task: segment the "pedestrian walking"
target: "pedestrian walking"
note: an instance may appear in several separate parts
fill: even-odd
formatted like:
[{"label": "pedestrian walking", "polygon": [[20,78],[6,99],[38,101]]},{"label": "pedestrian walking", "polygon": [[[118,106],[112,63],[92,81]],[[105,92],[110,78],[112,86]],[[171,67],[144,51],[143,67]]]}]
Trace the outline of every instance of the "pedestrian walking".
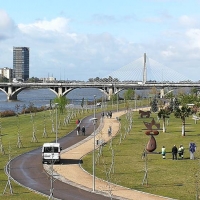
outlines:
[{"label": "pedestrian walking", "polygon": [[80,126],[78,124],[77,129],[77,135],[79,135],[80,130]]},{"label": "pedestrian walking", "polygon": [[175,160],[173,159],[177,160],[177,156],[178,150],[175,144],[172,149],[172,159]]},{"label": "pedestrian walking", "polygon": [[109,113],[107,111],[106,115],[108,119],[109,116]]},{"label": "pedestrian walking", "polygon": [[76,121],[76,125],[79,125],[80,121],[78,118]]},{"label": "pedestrian walking", "polygon": [[162,158],[165,159],[166,157],[165,158],[166,153],[166,149],[164,145],[161,150]]},{"label": "pedestrian walking", "polygon": [[83,125],[82,130],[82,135],[86,136],[85,135],[85,127]]}]

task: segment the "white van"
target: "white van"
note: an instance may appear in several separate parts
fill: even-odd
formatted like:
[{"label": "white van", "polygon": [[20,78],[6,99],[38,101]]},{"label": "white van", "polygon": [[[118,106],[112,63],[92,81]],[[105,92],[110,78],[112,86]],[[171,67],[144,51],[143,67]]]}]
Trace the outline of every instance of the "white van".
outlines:
[{"label": "white van", "polygon": [[61,146],[60,148],[60,143],[44,143],[42,149],[42,162],[45,163],[60,163],[60,155],[62,148]]}]

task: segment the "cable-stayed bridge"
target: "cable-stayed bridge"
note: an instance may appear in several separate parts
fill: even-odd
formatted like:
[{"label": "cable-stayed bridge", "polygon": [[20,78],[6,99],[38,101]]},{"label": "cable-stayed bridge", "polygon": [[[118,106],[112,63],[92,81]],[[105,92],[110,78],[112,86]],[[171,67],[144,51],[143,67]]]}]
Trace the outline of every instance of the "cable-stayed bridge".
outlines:
[{"label": "cable-stayed bridge", "polygon": [[109,74],[110,77],[116,78],[120,81],[133,82],[133,81],[146,83],[144,82],[187,82],[191,79],[174,70],[170,68],[165,66],[158,62],[152,59],[147,57],[146,53],[144,53],[144,56],[139,58],[136,60],[132,62]]},{"label": "cable-stayed bridge", "polygon": [[153,87],[160,90],[160,94],[161,98],[165,96],[164,89],[168,88],[168,91],[173,89],[180,88],[196,88],[200,91],[200,82],[193,82],[186,77],[175,71],[147,57],[145,52],[144,57],[140,58],[129,64],[115,71],[108,75],[110,79],[103,78],[98,81],[95,80],[86,82],[82,81],[73,82],[39,83],[24,83],[26,82],[18,83],[0,83],[0,90],[4,92],[7,96],[7,100],[17,100],[17,96],[22,90],[27,89],[44,88],[48,88],[58,96],[65,96],[71,91],[78,88],[96,88],[103,92],[107,96],[108,100],[114,94],[116,94],[123,90],[129,89],[135,89],[139,90],[146,89],[152,89]]}]

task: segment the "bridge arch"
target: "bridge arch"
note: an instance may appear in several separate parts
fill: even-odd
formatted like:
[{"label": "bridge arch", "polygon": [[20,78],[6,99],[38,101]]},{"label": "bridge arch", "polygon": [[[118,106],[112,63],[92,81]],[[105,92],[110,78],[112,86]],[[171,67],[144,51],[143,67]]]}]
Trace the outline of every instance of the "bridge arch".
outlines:
[{"label": "bridge arch", "polygon": [[27,88],[23,87],[7,87],[1,88],[0,86],[0,90],[6,94],[7,96],[7,100],[17,100],[17,95],[23,90]]}]

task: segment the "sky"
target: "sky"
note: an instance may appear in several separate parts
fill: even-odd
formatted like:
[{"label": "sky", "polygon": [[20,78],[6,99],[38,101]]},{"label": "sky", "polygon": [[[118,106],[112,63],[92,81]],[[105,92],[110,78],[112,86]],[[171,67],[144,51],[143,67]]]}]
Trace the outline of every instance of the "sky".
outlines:
[{"label": "sky", "polygon": [[13,47],[30,47],[30,77],[35,77],[42,78],[52,76],[59,80],[82,80],[86,81],[90,78],[102,77],[107,77],[114,71],[116,71],[142,57],[146,53],[147,57],[152,59],[166,67],[172,69],[194,81],[200,80],[200,11],[200,0],[91,0],[19,0],[15,1],[11,0],[0,0],[0,68],[6,67],[13,68]]}]

